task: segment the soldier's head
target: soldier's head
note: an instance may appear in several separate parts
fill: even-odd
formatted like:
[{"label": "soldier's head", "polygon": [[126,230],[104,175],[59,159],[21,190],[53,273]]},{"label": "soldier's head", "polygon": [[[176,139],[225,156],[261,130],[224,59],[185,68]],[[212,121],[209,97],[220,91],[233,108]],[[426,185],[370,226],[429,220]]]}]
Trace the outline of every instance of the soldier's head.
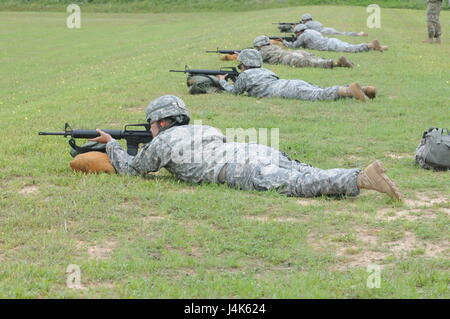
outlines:
[{"label": "soldier's head", "polygon": [[293,31],[297,37],[303,33],[307,28],[308,27],[304,24],[300,24],[296,25],[296,26]]},{"label": "soldier's head", "polygon": [[154,138],[157,135],[162,131],[174,126],[187,125],[190,120],[188,111],[184,102],[178,97],[171,95],[164,95],[150,102],[146,110],[146,118],[150,126],[150,130]]},{"label": "soldier's head", "polygon": [[262,57],[258,50],[252,49],[245,49],[240,52],[240,53],[238,57],[238,61],[240,62],[238,66],[241,71],[244,71],[248,69],[255,68],[260,68],[262,64]]},{"label": "soldier's head", "polygon": [[304,23],[309,22],[307,21],[312,21],[313,19],[312,15],[308,13],[304,14],[301,18],[301,22]]},{"label": "soldier's head", "polygon": [[259,35],[261,36],[256,37],[253,42],[253,46],[257,49],[259,49],[264,46],[270,45],[270,41],[269,37],[268,37],[264,35]]}]

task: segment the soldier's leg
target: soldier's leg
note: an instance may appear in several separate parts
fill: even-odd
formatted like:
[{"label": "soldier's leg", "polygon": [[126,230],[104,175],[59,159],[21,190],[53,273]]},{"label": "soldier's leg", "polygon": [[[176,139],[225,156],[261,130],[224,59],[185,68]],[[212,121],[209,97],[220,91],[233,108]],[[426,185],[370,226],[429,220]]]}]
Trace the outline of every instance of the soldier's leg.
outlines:
[{"label": "soldier's leg", "polygon": [[358,52],[369,51],[369,45],[366,43],[356,44],[358,45],[351,44],[340,40],[335,38],[331,38],[328,42],[328,51],[345,52],[354,53]]},{"label": "soldier's leg", "polygon": [[365,33],[361,32],[353,32],[339,31],[333,28],[329,27],[325,27],[320,31],[322,34],[329,35],[333,35],[352,36],[361,36]]},{"label": "soldier's leg", "polygon": [[320,34],[321,33],[325,35],[345,35],[345,33],[343,32],[338,31],[333,28],[329,27],[324,27],[320,30]]},{"label": "soldier's leg", "polygon": [[442,33],[441,26],[439,18],[442,7],[442,2],[438,2],[437,4],[436,21],[436,28],[435,33],[436,43],[440,43],[440,38]]},{"label": "soldier's leg", "polygon": [[355,196],[359,194],[359,188],[357,182],[358,175],[360,171],[359,169],[337,169],[323,170],[307,165],[300,165],[295,169],[287,169],[274,165],[269,165],[265,166],[257,166],[250,178],[253,188],[259,190],[267,190],[274,189],[280,193],[290,196],[305,197],[312,197],[324,195],[340,195]]},{"label": "soldier's leg", "polygon": [[286,56],[282,58],[283,63],[291,66],[298,67],[308,67],[329,68],[333,68],[334,64],[334,61],[330,59],[323,59],[313,55],[306,55],[306,56],[299,54],[292,54]]},{"label": "soldier's leg", "polygon": [[339,98],[339,86],[336,86],[324,88],[317,86],[301,80],[295,80],[295,87],[292,89],[287,89],[283,92],[282,96],[286,98],[294,98],[304,100],[314,101],[319,100],[335,100]]}]

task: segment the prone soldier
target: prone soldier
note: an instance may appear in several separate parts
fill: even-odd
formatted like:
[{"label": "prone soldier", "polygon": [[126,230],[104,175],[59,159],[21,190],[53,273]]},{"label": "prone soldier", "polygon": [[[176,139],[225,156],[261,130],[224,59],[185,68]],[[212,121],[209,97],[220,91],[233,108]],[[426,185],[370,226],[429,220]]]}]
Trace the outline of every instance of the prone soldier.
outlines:
[{"label": "prone soldier", "polygon": [[296,39],[293,43],[285,40],[282,43],[289,48],[299,48],[301,47],[309,49],[313,49],[323,51],[345,52],[354,53],[374,50],[382,52],[389,48],[386,46],[382,46],[378,40],[374,40],[368,43],[352,44],[342,41],[336,38],[332,38],[324,37],[320,32],[309,29],[305,24],[299,24],[294,29]]},{"label": "prone soldier", "polygon": [[262,67],[262,58],[260,52],[254,49],[246,49],[241,51],[238,57],[239,64],[238,67],[241,71],[234,85],[228,84],[226,80],[226,75],[217,75],[219,83],[224,90],[230,93],[238,95],[247,92],[250,96],[261,97],[276,97],[296,99],[313,101],[318,100],[335,100],[348,97],[355,98],[364,102],[369,98],[375,98],[376,94],[376,88],[372,86],[362,87],[357,83],[353,83],[348,86],[335,86],[326,88],[322,88],[301,80],[289,80],[281,79],[273,72]]},{"label": "prone soldier", "polygon": [[[375,161],[365,169],[343,169],[339,168],[324,170],[291,159],[284,153],[277,150],[260,144],[227,142],[226,138],[218,129],[203,125],[189,125],[190,118],[187,108],[183,101],[175,96],[166,95],[153,100],[146,109],[146,116],[153,137],[152,141],[144,145],[135,156],[130,155],[107,133],[97,130],[100,136],[91,141],[106,144],[106,150],[110,162],[118,174],[129,175],[143,175],[165,168],[179,179],[187,182],[200,183],[204,182],[215,183],[222,183],[237,189],[262,191],[273,190],[288,196],[303,197],[312,197],[325,195],[334,196],[357,196],[361,189],[369,189],[383,193],[400,201],[400,193],[394,182],[386,174],[381,162]],[[76,157],[88,157],[89,152]]]}]

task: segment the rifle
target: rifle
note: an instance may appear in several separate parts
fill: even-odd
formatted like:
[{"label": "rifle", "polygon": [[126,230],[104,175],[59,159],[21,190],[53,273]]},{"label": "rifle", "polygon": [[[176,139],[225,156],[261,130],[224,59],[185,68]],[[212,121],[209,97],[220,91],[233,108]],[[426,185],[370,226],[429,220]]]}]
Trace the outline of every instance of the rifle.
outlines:
[{"label": "rifle", "polygon": [[300,23],[298,22],[276,22],[278,23],[273,23],[271,24],[286,25],[296,25]]},{"label": "rifle", "polygon": [[215,51],[206,51],[206,53],[213,53],[228,54],[232,54],[239,53],[243,50],[222,50],[218,49]]},{"label": "rifle", "polygon": [[[139,145],[151,142],[153,138],[149,130],[150,128],[149,124],[129,124],[125,126],[124,130],[103,130],[104,132],[109,134],[115,139],[125,139],[127,143],[127,153],[133,156],[137,154]],[[75,149],[82,149],[82,147],[77,146],[74,139],[79,138],[91,139],[100,136],[96,130],[73,130],[67,122],[65,125],[64,132],[39,132],[38,135],[52,135],[63,136],[65,137],[70,136],[69,144]],[[132,130],[128,127],[142,127],[146,130]]]},{"label": "rifle", "polygon": [[289,37],[285,36],[269,36],[269,39],[272,40],[276,40],[280,39],[290,42],[294,42],[296,41],[296,37],[293,35]]},{"label": "rifle", "polygon": [[214,75],[212,76],[219,75],[228,75],[227,78],[230,78],[234,83],[236,80],[240,73],[237,69],[236,67],[223,67],[219,70],[197,69],[190,69],[186,66],[185,65],[185,70],[170,70],[170,72],[178,72],[187,73],[192,76],[193,75]]}]

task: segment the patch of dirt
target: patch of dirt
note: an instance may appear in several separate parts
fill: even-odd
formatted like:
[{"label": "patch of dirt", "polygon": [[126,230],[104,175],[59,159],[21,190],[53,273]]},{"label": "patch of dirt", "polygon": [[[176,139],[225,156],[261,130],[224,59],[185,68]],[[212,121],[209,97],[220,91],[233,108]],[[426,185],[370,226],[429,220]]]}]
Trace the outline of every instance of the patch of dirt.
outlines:
[{"label": "patch of dirt", "polygon": [[339,257],[339,262],[332,266],[331,269],[341,271],[356,267],[365,267],[371,264],[379,264],[382,268],[388,265],[387,258],[392,257],[399,259],[405,258],[411,255],[419,255],[426,258],[445,256],[450,246],[448,241],[442,241],[438,243],[432,243],[423,241],[417,238],[415,234],[411,232],[406,232],[402,238],[388,243],[379,243],[377,239],[377,234],[379,230],[373,229],[355,228],[353,233],[357,242],[334,241],[333,239],[340,234],[329,234],[324,237],[319,237],[311,233],[307,239],[311,248],[316,251],[324,253],[325,252],[334,251],[337,257]]},{"label": "patch of dirt", "polygon": [[445,204],[450,203],[450,197],[448,194],[436,193],[431,194],[423,193],[419,193],[415,195],[417,199],[406,199],[405,202],[406,205],[412,208],[423,207],[430,207],[436,204]]},{"label": "patch of dirt", "polygon": [[97,289],[101,288],[114,289],[115,287],[114,283],[110,282],[98,282],[94,283],[89,283],[87,286],[88,289]]},{"label": "patch of dirt", "polygon": [[437,217],[436,213],[429,211],[425,212],[419,209],[411,209],[396,211],[389,209],[384,210],[377,211],[376,219],[386,221],[392,221],[400,219],[405,219],[409,221],[413,221],[425,219],[432,219]]},{"label": "patch of dirt", "polygon": [[87,249],[89,257],[89,258],[96,259],[107,259],[111,257],[113,250],[117,243],[114,241],[109,241],[102,244],[103,245],[88,246]]},{"label": "patch of dirt", "polygon": [[197,275],[197,273],[194,268],[185,267],[183,268],[181,268],[173,270],[167,272],[167,275],[178,280],[180,280],[184,277],[192,276]]},{"label": "patch of dirt", "polygon": [[299,223],[307,221],[303,218],[288,217],[284,217],[278,216],[280,217],[274,217],[263,215],[261,216],[244,216],[245,219],[250,220],[262,222],[271,222],[290,223]]},{"label": "patch of dirt", "polygon": [[346,155],[346,160],[355,161],[362,161],[367,159],[364,158],[359,156],[353,155],[348,155],[347,157]]},{"label": "patch of dirt", "polygon": [[419,249],[423,249],[424,253],[420,256],[427,257],[436,257],[442,254],[446,250],[448,249],[450,243],[447,241],[442,241],[438,244],[427,242],[421,241],[416,237],[414,233],[410,232],[406,232],[402,239],[388,244],[387,247],[397,258],[407,257],[408,253],[415,250]]},{"label": "patch of dirt", "polygon": [[297,200],[297,203],[301,206],[309,206],[314,205],[318,202],[317,200],[309,199],[302,198],[302,199]]},{"label": "patch of dirt", "polygon": [[29,195],[35,193],[39,191],[38,187],[34,185],[27,185],[18,191],[19,194],[25,195]]},{"label": "patch of dirt", "polygon": [[149,215],[151,216],[146,216],[141,219],[145,222],[153,222],[157,221],[164,220],[167,218],[163,216],[153,215]]},{"label": "patch of dirt", "polygon": [[412,160],[414,159],[412,154],[406,153],[387,153],[386,156],[393,159],[403,159],[408,158]]}]

